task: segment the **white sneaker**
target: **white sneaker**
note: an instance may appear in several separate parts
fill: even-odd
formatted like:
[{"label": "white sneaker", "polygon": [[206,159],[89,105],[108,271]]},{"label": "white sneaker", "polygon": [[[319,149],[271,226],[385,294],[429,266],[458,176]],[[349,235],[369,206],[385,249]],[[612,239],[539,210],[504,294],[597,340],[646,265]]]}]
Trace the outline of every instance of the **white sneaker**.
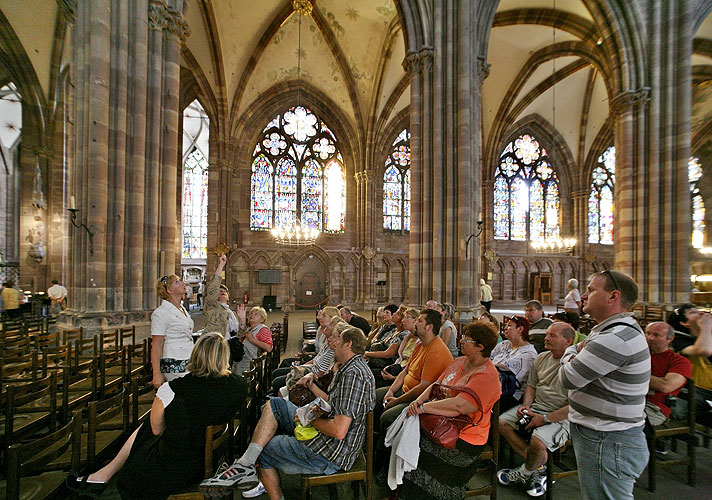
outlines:
[{"label": "white sneaker", "polygon": [[250,490],[242,492],[242,497],[245,498],[254,498],[266,493],[266,491],[262,483],[260,482],[256,487]]},{"label": "white sneaker", "polygon": [[259,482],[256,470],[254,466],[243,466],[234,462],[232,465],[222,464],[215,476],[211,478],[203,480],[200,484],[200,491],[207,497],[224,496],[234,487],[240,490],[249,490],[254,488]]}]

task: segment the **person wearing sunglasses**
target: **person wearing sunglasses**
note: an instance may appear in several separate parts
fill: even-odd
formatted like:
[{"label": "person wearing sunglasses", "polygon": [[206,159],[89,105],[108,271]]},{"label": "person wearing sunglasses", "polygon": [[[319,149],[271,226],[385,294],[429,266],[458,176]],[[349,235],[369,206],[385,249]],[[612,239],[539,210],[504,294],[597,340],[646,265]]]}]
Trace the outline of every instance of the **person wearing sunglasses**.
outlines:
[{"label": "person wearing sunglasses", "polygon": [[648,463],[649,453],[644,432],[646,396],[648,392],[651,370],[651,358],[645,335],[630,310],[638,298],[638,286],[631,277],[622,272],[606,270],[592,275],[586,291],[582,296],[583,310],[598,322],[585,341],[578,345],[569,347],[561,360],[562,364],[559,374],[563,387],[568,390],[570,430],[578,467],[580,488],[584,498],[632,500],[635,481]]},{"label": "person wearing sunglasses", "polygon": [[151,360],[153,372],[152,385],[157,389],[165,382],[184,376],[187,372],[187,366],[194,346],[192,336],[194,324],[193,320],[182,304],[182,299],[186,292],[186,284],[176,275],[169,275],[161,278],[157,281],[155,287],[157,294],[162,301],[159,307],[154,310],[151,316]]}]

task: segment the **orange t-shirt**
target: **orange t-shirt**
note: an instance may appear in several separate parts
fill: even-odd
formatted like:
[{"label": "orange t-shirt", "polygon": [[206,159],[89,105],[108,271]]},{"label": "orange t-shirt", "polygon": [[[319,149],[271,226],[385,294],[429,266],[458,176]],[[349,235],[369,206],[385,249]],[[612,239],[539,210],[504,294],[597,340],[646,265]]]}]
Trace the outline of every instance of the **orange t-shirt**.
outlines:
[{"label": "orange t-shirt", "polygon": [[[467,359],[464,355],[454,361],[439,377],[438,382],[450,386],[465,386],[478,395],[485,410],[481,421],[475,426],[467,427],[461,431],[459,438],[473,445],[481,445],[487,443],[490,426],[491,411],[501,394],[501,386],[498,371],[490,360],[486,361],[484,370],[468,375],[471,370],[464,370]],[[475,405],[479,406],[473,397],[464,392],[444,388],[445,393],[450,397],[460,396]],[[468,415],[476,423],[480,417],[481,409]]]},{"label": "orange t-shirt", "polygon": [[453,358],[447,346],[440,337],[435,337],[427,347],[421,343],[416,346],[407,365],[407,372],[403,383],[402,390],[405,393],[417,385],[423,380],[434,382],[452,362]]}]

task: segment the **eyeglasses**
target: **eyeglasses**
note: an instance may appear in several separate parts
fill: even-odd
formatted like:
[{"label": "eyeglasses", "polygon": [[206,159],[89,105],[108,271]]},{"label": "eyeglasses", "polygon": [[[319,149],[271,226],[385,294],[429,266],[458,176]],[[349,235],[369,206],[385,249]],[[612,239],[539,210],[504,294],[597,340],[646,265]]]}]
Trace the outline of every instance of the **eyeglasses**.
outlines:
[{"label": "eyeglasses", "polygon": [[474,340],[462,337],[460,341],[460,344],[464,344],[468,343],[474,344],[478,343]]},{"label": "eyeglasses", "polygon": [[608,275],[610,278],[612,282],[614,287],[612,291],[615,290],[621,291],[616,280],[613,274],[610,270],[606,269],[602,274]]}]

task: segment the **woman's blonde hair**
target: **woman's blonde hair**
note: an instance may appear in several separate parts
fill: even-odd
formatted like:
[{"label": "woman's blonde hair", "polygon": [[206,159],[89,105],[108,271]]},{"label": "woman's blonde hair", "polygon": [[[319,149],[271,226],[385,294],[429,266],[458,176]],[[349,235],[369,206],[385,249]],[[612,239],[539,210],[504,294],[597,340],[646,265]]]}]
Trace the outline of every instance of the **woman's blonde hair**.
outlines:
[{"label": "woman's blonde hair", "polygon": [[322,309],[322,315],[326,317],[331,318],[334,316],[339,316],[339,311],[336,307],[332,306],[327,306]]},{"label": "woman's blonde hair", "polygon": [[170,274],[172,275],[165,276],[159,279],[156,283],[155,287],[157,295],[162,299],[167,300],[171,299],[168,290],[175,282],[180,280],[180,277],[174,274]]},{"label": "woman's blonde hair", "polygon": [[[337,334],[337,336],[347,328],[350,326],[349,324],[344,321],[342,320],[344,319],[339,318],[340,322],[338,320],[332,329],[332,336]],[[331,319],[333,321],[335,317]]]},{"label": "woman's blonde hair", "polygon": [[254,306],[254,307],[250,309],[249,313],[250,315],[254,312],[258,312],[260,315],[262,319],[262,323],[264,323],[267,319],[267,313],[265,309],[259,306]]},{"label": "woman's blonde hair", "polygon": [[193,348],[187,368],[193,375],[198,377],[223,376],[230,374],[229,363],[230,354],[228,345],[223,335],[217,332],[209,332],[201,335]]}]

